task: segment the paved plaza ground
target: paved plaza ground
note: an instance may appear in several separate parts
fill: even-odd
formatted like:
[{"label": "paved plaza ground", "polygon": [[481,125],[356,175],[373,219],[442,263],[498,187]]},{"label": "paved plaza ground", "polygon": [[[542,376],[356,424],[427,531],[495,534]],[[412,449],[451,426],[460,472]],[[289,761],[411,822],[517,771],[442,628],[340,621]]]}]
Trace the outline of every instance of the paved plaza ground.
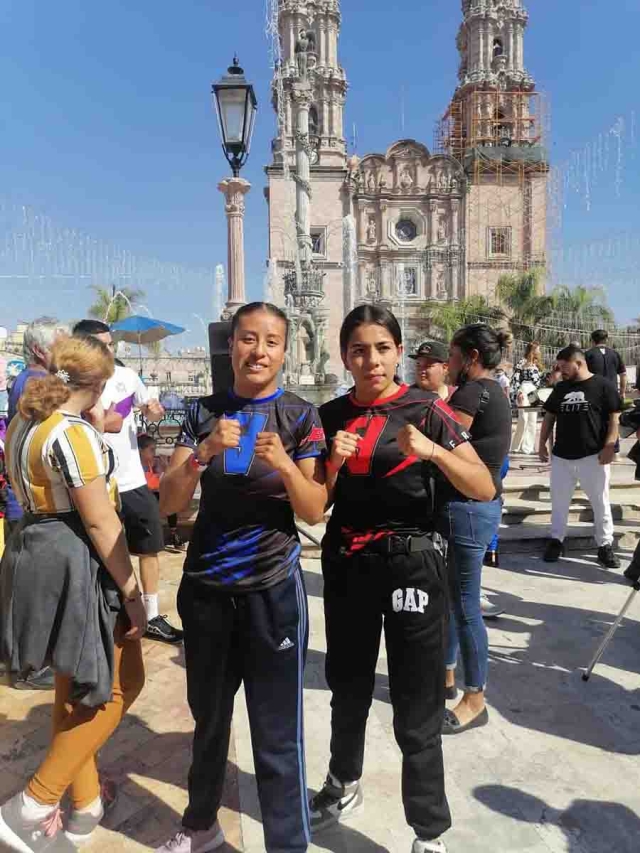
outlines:
[{"label": "paved plaza ground", "polygon": [[[620,571],[607,572],[597,566],[594,551],[576,552],[554,566],[542,562],[538,551],[503,555],[501,569],[485,569],[484,588],[499,595],[506,615],[490,623],[489,727],[445,739],[447,785],[455,825],[446,839],[451,853],[638,853],[640,840],[640,597],[635,601],[600,666],[587,685],[580,674],[629,593]],[[130,853],[152,849],[177,827],[185,803],[192,725],[186,701],[182,650],[144,641],[148,684],[133,710],[101,754],[101,767],[122,783],[122,796],[106,828],[100,828],[86,852]],[[309,850],[341,853],[410,853],[412,834],[405,823],[400,800],[400,757],[393,735],[384,649],[379,660],[376,696],[369,723],[365,772],[365,811],[351,823],[317,837]],[[51,693],[19,692],[0,683],[0,802],[19,789],[38,763],[48,738]],[[311,635],[306,680],[306,725],[309,787],[319,788],[327,772],[330,697],[324,679],[324,634],[321,573],[317,552],[305,547],[304,572],[309,596]],[[244,697],[239,694],[221,819],[227,838],[225,851],[264,852]],[[175,600],[183,557],[162,554],[162,610],[176,620]],[[519,472],[514,469],[510,482],[548,481],[548,470],[536,472],[534,459]],[[632,482],[633,473],[626,465],[614,471],[614,479]]]}]

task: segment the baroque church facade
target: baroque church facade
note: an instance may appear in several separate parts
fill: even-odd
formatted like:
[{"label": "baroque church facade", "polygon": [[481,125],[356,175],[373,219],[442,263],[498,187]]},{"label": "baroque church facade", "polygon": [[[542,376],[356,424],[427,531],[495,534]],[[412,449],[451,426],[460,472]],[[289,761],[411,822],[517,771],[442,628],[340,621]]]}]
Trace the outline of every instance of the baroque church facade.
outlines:
[{"label": "baroque church facade", "polygon": [[[420,141],[405,139],[393,142],[384,153],[349,156],[344,130],[344,113],[349,83],[338,56],[341,13],[339,0],[280,0],[279,29],[282,60],[276,71],[272,93],[280,130],[272,145],[272,162],[267,168],[268,185],[265,192],[269,208],[269,255],[281,274],[296,264],[295,153],[297,138],[295,86],[299,71],[295,53],[302,30],[310,40],[309,67],[313,96],[309,119],[311,233],[314,265],[324,273],[326,328],[323,333],[328,360],[326,372],[342,374],[337,335],[344,315],[356,304],[375,301],[388,305],[402,318],[409,347],[425,332],[420,310],[426,300],[447,301],[481,295],[493,302],[500,275],[545,266],[548,162],[543,135],[543,117],[533,79],[524,68],[524,33],[529,17],[520,0],[462,0],[462,19],[457,41],[460,57],[459,80],[450,105],[440,123],[432,151]],[[315,329],[302,329],[303,337],[313,337]],[[283,292],[274,297],[284,305]]]}]

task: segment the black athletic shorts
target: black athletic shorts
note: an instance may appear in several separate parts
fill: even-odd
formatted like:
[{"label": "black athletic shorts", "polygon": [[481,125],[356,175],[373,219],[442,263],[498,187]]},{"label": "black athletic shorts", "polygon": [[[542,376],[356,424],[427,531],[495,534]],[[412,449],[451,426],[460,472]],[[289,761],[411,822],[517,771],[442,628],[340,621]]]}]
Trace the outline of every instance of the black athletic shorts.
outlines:
[{"label": "black athletic shorts", "polygon": [[128,548],[131,554],[138,556],[157,554],[164,550],[164,539],[158,503],[148,486],[144,486],[120,494],[122,506],[121,515],[125,529]]}]

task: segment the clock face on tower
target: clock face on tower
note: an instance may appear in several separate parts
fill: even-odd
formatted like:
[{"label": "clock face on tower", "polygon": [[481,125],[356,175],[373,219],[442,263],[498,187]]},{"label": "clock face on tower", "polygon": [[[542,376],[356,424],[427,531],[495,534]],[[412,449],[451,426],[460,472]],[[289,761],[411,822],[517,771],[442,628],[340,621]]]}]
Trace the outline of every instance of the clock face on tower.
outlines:
[{"label": "clock face on tower", "polygon": [[417,228],[414,222],[409,219],[400,219],[395,226],[395,231],[397,238],[403,242],[412,242],[417,237]]},{"label": "clock face on tower", "polygon": [[318,162],[319,158],[319,154],[317,149],[313,148],[312,148],[309,155],[310,164],[315,166]]}]

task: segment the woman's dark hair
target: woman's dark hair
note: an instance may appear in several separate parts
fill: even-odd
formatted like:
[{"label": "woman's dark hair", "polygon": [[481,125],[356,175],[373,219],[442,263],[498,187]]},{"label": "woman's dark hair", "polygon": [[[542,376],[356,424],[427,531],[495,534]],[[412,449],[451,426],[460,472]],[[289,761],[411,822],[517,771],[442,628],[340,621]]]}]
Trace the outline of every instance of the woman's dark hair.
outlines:
[{"label": "woman's dark hair", "polygon": [[289,320],[285,312],[274,304],[261,301],[251,302],[240,307],[233,316],[231,328],[231,338],[234,336],[242,317],[259,311],[263,311],[276,317],[282,320],[285,326],[285,346],[287,345],[289,336]]},{"label": "woman's dark hair", "polygon": [[340,330],[340,349],[343,354],[347,351],[352,334],[359,326],[372,324],[378,325],[386,329],[392,337],[396,346],[400,346],[402,342],[402,333],[400,325],[394,314],[387,309],[380,306],[367,304],[356,307],[345,317]]},{"label": "woman's dark hair", "polygon": [[90,336],[99,334],[110,333],[110,328],[106,323],[92,319],[83,319],[76,323],[73,328],[72,333],[75,336]]},{"label": "woman's dark hair", "polygon": [[473,350],[477,350],[479,354],[479,362],[486,369],[495,369],[503,359],[504,351],[511,345],[513,337],[509,331],[492,329],[488,324],[479,323],[468,325],[458,330],[454,335],[451,344],[459,348],[464,356],[468,358]]}]

